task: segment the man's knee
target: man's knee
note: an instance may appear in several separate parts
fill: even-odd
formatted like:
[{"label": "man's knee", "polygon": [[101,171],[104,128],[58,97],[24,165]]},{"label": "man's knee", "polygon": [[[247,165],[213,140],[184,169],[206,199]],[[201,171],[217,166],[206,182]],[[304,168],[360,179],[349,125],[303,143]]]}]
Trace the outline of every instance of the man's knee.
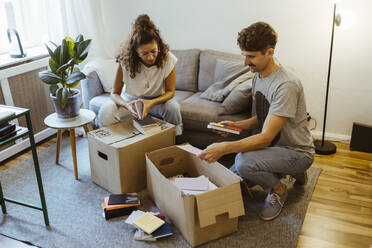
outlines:
[{"label": "man's knee", "polygon": [[243,153],[241,152],[236,155],[234,166],[238,174],[245,178],[249,177],[249,176],[254,174],[257,170],[257,166],[255,161],[249,158],[249,156],[247,153]]}]

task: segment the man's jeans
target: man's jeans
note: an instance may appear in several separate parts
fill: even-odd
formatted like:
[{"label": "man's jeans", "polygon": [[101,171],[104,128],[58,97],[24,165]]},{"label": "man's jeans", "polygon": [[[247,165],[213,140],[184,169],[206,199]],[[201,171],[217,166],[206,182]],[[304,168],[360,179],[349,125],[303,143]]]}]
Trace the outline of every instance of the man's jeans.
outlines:
[{"label": "man's jeans", "polygon": [[305,172],[310,167],[314,159],[307,156],[302,152],[297,151],[281,147],[268,147],[258,150],[238,153],[236,156],[234,165],[229,169],[250,183],[259,184],[265,191],[269,192],[280,184],[280,178],[284,175],[292,175]]}]

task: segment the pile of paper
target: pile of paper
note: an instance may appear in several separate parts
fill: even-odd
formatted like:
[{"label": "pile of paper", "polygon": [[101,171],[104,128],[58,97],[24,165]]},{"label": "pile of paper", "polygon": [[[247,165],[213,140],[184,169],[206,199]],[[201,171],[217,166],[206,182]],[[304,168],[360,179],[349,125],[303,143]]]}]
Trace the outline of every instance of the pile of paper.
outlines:
[{"label": "pile of paper", "polygon": [[216,185],[211,182],[208,178],[203,175],[202,175],[198,177],[185,177],[182,175],[178,175],[173,177],[168,178],[172,183],[182,190],[184,194],[188,194],[195,195],[199,194],[219,188]]},{"label": "pile of paper", "polygon": [[137,229],[134,235],[134,240],[147,241],[155,241],[160,238],[172,235],[173,233],[169,223],[165,222],[165,215],[160,213],[144,212],[140,210],[132,212],[128,217],[125,222],[126,223],[133,226]]}]

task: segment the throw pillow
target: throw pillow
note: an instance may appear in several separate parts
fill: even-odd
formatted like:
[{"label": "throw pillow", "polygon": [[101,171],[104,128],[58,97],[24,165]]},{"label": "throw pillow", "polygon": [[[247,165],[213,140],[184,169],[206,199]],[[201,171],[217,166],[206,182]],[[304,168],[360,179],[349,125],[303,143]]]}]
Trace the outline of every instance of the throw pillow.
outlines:
[{"label": "throw pillow", "polygon": [[247,80],[235,87],[222,103],[217,111],[218,115],[223,115],[236,114],[244,112],[248,112],[251,111],[252,97],[252,90],[251,92],[252,84],[252,79],[248,79],[250,80]]},{"label": "throw pillow", "polygon": [[221,81],[225,81],[232,76],[235,75],[243,70],[247,68],[247,67],[244,66],[243,62],[231,61],[219,59],[217,59],[215,71],[214,80],[216,82]]},{"label": "throw pillow", "polygon": [[113,86],[118,66],[118,63],[116,63],[115,59],[94,59],[85,65],[84,69],[91,69],[96,71],[102,84],[103,88],[105,92],[111,92],[111,90]]},{"label": "throw pillow", "polygon": [[253,77],[253,73],[249,72],[245,67],[245,70],[241,71],[240,71],[236,74],[230,77],[225,81],[219,81],[215,83],[208,87],[206,91],[205,91],[200,95],[200,99],[201,98],[212,101],[221,102],[228,96],[231,91],[241,83]]}]

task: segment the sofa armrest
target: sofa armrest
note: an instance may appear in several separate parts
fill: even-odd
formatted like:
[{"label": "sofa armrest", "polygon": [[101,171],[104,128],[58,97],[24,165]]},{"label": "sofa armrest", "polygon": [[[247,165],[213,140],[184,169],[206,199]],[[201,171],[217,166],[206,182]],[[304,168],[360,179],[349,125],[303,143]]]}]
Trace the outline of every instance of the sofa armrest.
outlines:
[{"label": "sofa armrest", "polygon": [[89,103],[92,98],[96,96],[100,95],[104,93],[104,90],[98,75],[96,71],[92,70],[88,70],[90,71],[83,71],[87,78],[81,81],[82,94],[83,104],[84,108],[89,109]]}]

